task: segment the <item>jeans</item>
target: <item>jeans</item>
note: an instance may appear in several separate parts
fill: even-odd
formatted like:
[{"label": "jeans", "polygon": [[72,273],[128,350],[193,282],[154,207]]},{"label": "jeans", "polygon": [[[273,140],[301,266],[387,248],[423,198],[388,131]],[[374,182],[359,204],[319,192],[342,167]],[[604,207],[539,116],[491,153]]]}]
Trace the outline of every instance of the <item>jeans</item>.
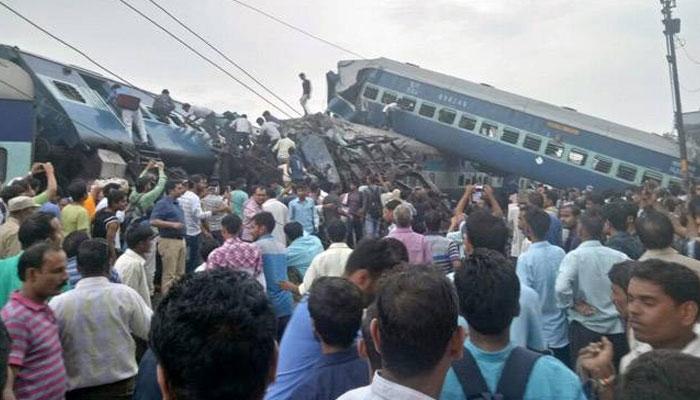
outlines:
[{"label": "jeans", "polygon": [[378,238],[380,231],[380,220],[371,217],[369,215],[365,217],[364,225],[365,229],[365,237],[372,238]]},{"label": "jeans", "polygon": [[613,345],[613,349],[614,353],[613,358],[614,366],[618,368],[622,357],[629,352],[629,347],[625,333],[613,334],[601,334],[588,329],[577,321],[571,321],[569,328],[569,334],[571,365],[576,365],[576,361],[579,351],[590,343],[600,341],[603,336],[607,337]]},{"label": "jeans", "polygon": [[200,256],[199,252],[201,239],[201,233],[193,236],[188,235],[185,237],[187,249],[187,258],[185,272],[188,274],[193,273],[199,264]]},{"label": "jeans", "polygon": [[105,399],[124,400],[128,400],[132,399],[135,383],[135,378],[133,377],[113,383],[90,387],[80,388],[67,392],[65,398],[68,400],[101,400]]},{"label": "jeans", "polygon": [[359,217],[352,216],[354,217],[349,218],[347,222],[347,237],[346,241],[349,246],[354,248],[354,245],[362,239],[364,231],[363,220]]}]

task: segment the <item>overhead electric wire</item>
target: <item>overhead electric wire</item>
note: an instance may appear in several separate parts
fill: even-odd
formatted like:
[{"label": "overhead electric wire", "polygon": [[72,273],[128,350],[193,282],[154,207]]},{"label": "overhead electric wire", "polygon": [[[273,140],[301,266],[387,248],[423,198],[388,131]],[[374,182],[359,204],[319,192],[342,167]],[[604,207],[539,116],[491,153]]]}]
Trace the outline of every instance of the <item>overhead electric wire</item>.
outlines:
[{"label": "overhead electric wire", "polygon": [[60,43],[74,51],[102,70],[115,77],[124,83],[135,88],[136,86],[123,77],[112,71],[81,50],[67,42],[51,32],[34,22],[16,10],[11,7],[1,0],[0,0],[0,4],[9,11],[29,24]]},{"label": "overhead electric wire", "polygon": [[262,87],[262,88],[297,114],[301,116],[301,113],[261,82],[245,69],[221,51],[206,39],[196,32],[166,9],[154,0],[150,0],[148,1],[161,10],[178,24],[200,40],[210,48],[256,83]]},{"label": "overhead electric wire", "polygon": [[253,88],[236,77],[211,59],[188,44],[186,42],[153,19],[126,1],[124,0],[117,0],[121,3],[160,29],[181,44],[219,70],[238,83],[245,88],[288,117],[293,118],[291,115]]},{"label": "overhead electric wire", "polygon": [[291,24],[283,20],[282,19],[260,9],[239,0],[231,0],[231,1],[251,10],[258,13],[283,25],[289,28],[333,47],[349,54],[353,55],[362,59],[366,59],[366,57],[360,54],[342,46],[320,37],[310,32],[298,27]]}]

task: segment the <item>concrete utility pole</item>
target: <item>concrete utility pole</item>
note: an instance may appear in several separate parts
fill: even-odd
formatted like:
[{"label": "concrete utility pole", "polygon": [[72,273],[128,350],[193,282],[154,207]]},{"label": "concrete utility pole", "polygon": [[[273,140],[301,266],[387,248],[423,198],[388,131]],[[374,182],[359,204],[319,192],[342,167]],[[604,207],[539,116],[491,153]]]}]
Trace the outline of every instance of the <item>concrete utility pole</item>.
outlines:
[{"label": "concrete utility pole", "polygon": [[675,128],[677,129],[680,152],[680,163],[681,175],[686,189],[690,190],[690,178],[688,170],[688,162],[686,142],[686,137],[684,128],[681,99],[675,45],[675,35],[680,32],[680,18],[672,18],[672,9],[676,7],[676,0],[660,0],[663,7],[662,9],[664,29],[664,33],[666,38],[667,52],[667,59],[671,74],[671,80],[673,91],[673,100]]}]

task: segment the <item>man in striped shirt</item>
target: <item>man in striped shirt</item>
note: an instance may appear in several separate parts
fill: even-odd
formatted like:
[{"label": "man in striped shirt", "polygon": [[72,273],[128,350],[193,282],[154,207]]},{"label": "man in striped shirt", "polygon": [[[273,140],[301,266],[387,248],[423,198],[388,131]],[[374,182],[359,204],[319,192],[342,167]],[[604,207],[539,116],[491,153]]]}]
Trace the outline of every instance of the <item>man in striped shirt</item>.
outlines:
[{"label": "man in striped shirt", "polygon": [[63,399],[67,388],[67,377],[63,359],[58,327],[55,316],[47,302],[50,297],[58,295],[68,279],[66,268],[66,255],[62,250],[49,243],[43,242],[29,247],[19,259],[18,274],[23,284],[20,290],[12,293],[10,300],[3,308],[0,313],[12,340],[9,361],[10,370],[4,398],[15,398],[25,400],[44,400]]}]

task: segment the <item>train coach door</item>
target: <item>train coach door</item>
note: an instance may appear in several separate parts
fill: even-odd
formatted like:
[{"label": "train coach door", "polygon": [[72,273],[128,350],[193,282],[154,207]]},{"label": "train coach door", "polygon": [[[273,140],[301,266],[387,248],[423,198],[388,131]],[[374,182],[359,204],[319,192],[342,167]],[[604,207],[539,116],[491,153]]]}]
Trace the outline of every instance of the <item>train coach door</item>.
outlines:
[{"label": "train coach door", "polygon": [[33,138],[35,125],[34,118],[34,88],[31,76],[17,65],[5,59],[0,59],[0,184],[18,176],[24,176],[31,167]]}]

